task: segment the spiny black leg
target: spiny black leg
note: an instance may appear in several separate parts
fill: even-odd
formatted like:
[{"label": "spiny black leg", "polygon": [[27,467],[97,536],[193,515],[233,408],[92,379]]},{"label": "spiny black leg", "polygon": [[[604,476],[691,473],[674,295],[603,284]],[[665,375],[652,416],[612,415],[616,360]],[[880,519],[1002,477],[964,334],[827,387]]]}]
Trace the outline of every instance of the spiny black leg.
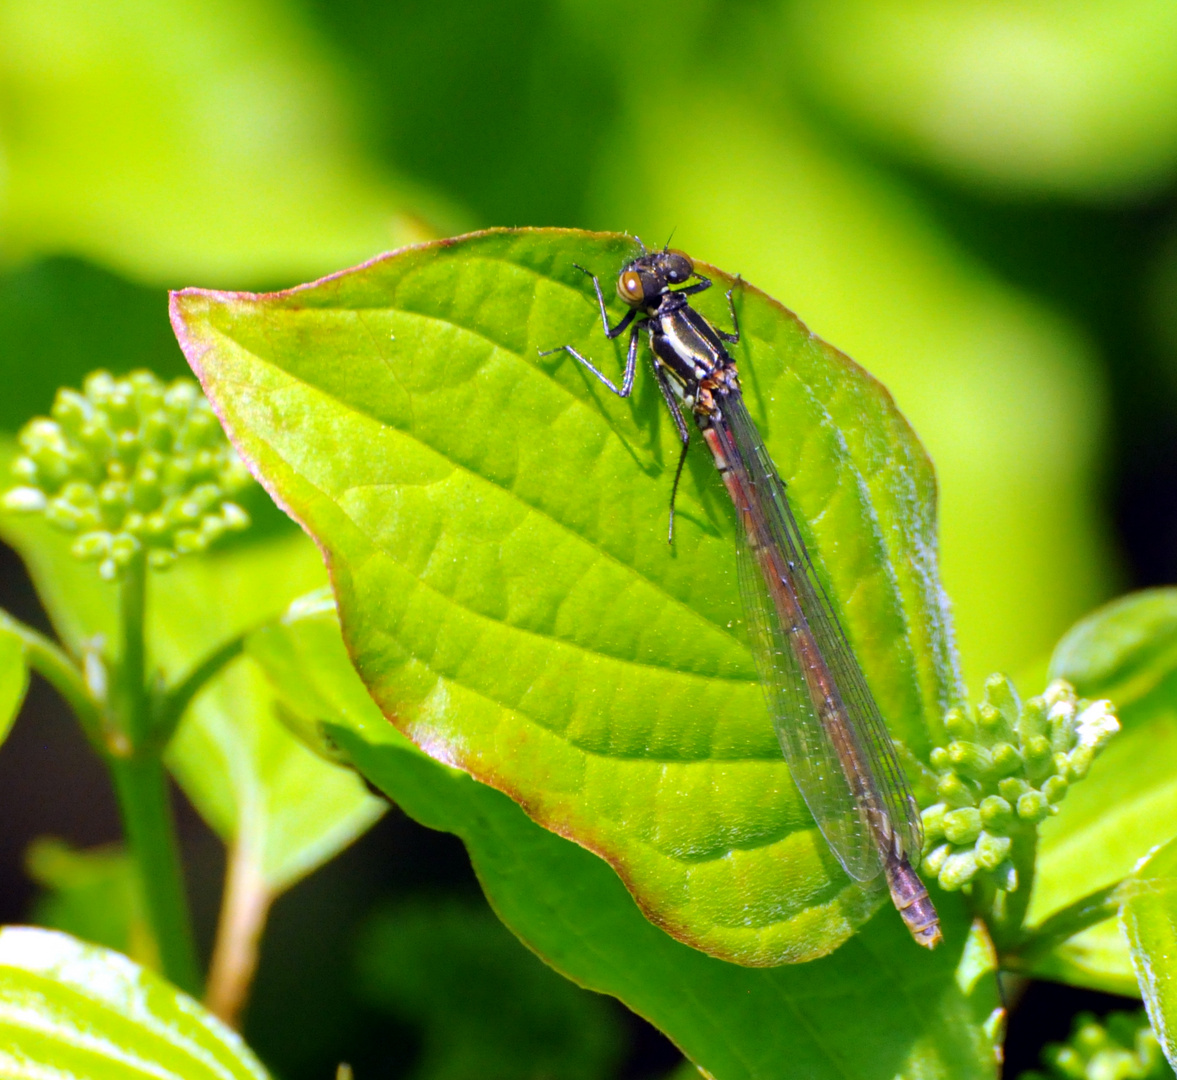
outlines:
[{"label": "spiny black leg", "polygon": [[606,337],[612,340],[621,334],[629,325],[637,313],[637,308],[631,308],[615,327],[609,328],[607,309],[599,283],[599,279],[589,271],[578,264],[573,264],[578,270],[590,277],[593,283],[599,305],[603,328]]},{"label": "spiny black leg", "polygon": [[679,483],[690,443],[689,429],[682,415],[681,410],[666,380],[666,376],[661,367],[655,364],[654,369],[656,381],[674,420],[682,444],[682,448],[677,466],[670,499],[668,538],[669,543],[673,545],[675,500]]},{"label": "spiny black leg", "polygon": [[540,351],[538,355],[546,357],[562,351],[569,354],[591,372],[598,380],[619,397],[625,398],[631,395],[635,375],[638,337],[641,327],[637,323],[631,327],[627,359],[621,388],[619,388],[587,358],[582,355],[571,344],[544,351]]},{"label": "spiny black leg", "polygon": [[672,291],[680,294],[687,295],[692,295],[700,293],[708,289],[712,286],[711,280],[699,275],[695,275],[699,279],[696,284]]},{"label": "spiny black leg", "polygon": [[730,314],[735,332],[728,332],[715,328],[719,336],[724,340],[733,344],[738,343],[740,339],[740,332],[738,319],[734,304],[732,297],[733,292],[736,285],[742,284],[742,279],[738,274],[735,284],[732,288],[727,291],[726,295]]}]

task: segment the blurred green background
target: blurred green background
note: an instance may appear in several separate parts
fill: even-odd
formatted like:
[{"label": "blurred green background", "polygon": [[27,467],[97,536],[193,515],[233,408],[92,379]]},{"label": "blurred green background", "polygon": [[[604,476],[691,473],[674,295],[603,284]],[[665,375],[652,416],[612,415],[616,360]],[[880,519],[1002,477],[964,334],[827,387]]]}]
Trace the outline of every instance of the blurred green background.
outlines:
[{"label": "blurred green background", "polygon": [[[939,470],[942,572],[954,611],[965,674],[974,689],[994,669],[1024,676],[1030,694],[1052,644],[1074,619],[1119,590],[1173,580],[1177,564],[1177,7],[1169,0],[664,0],[637,6],[601,0],[0,0],[0,438],[49,405],[53,390],[98,366],[180,373],[184,364],[165,320],[167,287],[274,288],[308,280],[406,242],[492,225],[562,225],[631,231],[656,244],[665,239],[766,289],[886,383],[928,448]],[[402,1024],[395,1075],[444,1073],[401,992],[384,986],[361,1007],[322,1005],[305,973],[344,967],[322,941],[281,929],[337,921],[330,948],[354,951],[358,920],[418,879],[477,901],[458,849],[418,838],[404,821],[387,825],[280,903],[248,1033],[284,1076],[316,1075],[364,1031]],[[78,752],[43,753],[61,733],[15,740],[0,753],[0,777],[19,769],[26,795],[0,848],[5,920],[25,915],[19,849],[48,825],[33,813],[40,789],[80,793],[51,826],[80,843],[102,839],[99,786]],[[587,1034],[565,1051],[590,1064],[580,1075],[609,1075],[622,1041]],[[32,603],[14,558],[4,558],[2,603],[27,613]],[[32,698],[25,726],[64,724],[42,694]],[[450,963],[400,944],[405,971]],[[420,867],[402,874],[369,866],[418,850]],[[631,1050],[626,1076],[665,1064]],[[520,986],[561,1010],[528,972]],[[313,1013],[318,1032],[291,1027]]]}]

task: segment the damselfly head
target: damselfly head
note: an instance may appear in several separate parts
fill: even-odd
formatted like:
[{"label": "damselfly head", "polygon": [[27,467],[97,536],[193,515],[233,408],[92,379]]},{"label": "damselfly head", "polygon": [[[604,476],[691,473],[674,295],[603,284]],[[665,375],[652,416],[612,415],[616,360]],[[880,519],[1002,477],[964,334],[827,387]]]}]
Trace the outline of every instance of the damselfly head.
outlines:
[{"label": "damselfly head", "polygon": [[652,306],[657,304],[659,298],[673,286],[685,283],[694,273],[693,264],[689,256],[679,250],[664,250],[645,254],[627,265],[620,274],[617,285],[618,294],[623,301],[632,307]]}]

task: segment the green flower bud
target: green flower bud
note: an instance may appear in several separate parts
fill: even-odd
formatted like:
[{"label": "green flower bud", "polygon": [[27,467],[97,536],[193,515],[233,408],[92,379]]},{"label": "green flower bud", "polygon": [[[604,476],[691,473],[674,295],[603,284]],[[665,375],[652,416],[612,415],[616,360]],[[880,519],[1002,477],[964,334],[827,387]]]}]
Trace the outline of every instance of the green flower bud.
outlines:
[{"label": "green flower bud", "polygon": [[1032,790],[1019,797],[1016,806],[1018,817],[1025,821],[1037,823],[1045,819],[1051,812],[1051,807],[1045,796],[1040,791]]},{"label": "green flower bud", "polygon": [[83,534],[76,539],[71,547],[71,552],[75,557],[85,561],[92,561],[105,558],[110,555],[112,538],[110,533],[103,531],[94,531]]},{"label": "green flower bud", "polygon": [[47,505],[47,500],[44,492],[37,488],[21,486],[8,489],[0,499],[0,509],[12,512],[32,512],[43,511]]},{"label": "green flower bud", "polygon": [[152,567],[170,566],[178,553],[203,551],[225,533],[247,527],[250,518],[231,497],[251,479],[224,436],[214,415],[192,380],[179,380],[167,386],[150,372],[138,371],[120,379],[99,371],[85,378],[82,393],[64,388],[55,396],[51,418],[34,418],[19,433],[21,452],[12,466],[17,485],[0,495],[0,510],[42,513],[55,527],[81,535],[73,548],[78,557],[99,561],[99,572],[107,579],[117,578],[121,568],[146,555]]},{"label": "green flower bud", "polygon": [[1119,728],[1109,703],[1080,701],[1071,686],[1061,681],[1052,683],[1042,695],[1021,703],[1010,681],[998,675],[987,680],[984,699],[971,714],[959,706],[947,713],[945,725],[952,738],[948,745],[934,749],[928,758],[936,773],[936,804],[925,814],[925,846],[937,854],[927,869],[946,888],[961,888],[981,873],[998,891],[1014,891],[1020,878],[1013,853],[1033,849],[1014,842],[1037,829],[1040,823],[1055,812],[1071,785],[1089,770],[1093,757]]},{"label": "green flower bud", "polygon": [[920,868],[927,874],[935,877],[939,875],[946,859],[952,852],[952,845],[946,843],[933,848],[924,858]]},{"label": "green flower bud", "polygon": [[1002,831],[1006,830],[1014,824],[1014,809],[1008,800],[999,795],[988,795],[982,801],[979,808],[982,821],[986,829]]},{"label": "green flower bud", "polygon": [[949,744],[948,751],[950,763],[955,771],[971,779],[978,779],[993,772],[993,760],[991,754],[982,746],[974,742],[956,741]]},{"label": "green flower bud", "polygon": [[972,806],[949,811],[944,816],[944,834],[949,841],[955,845],[971,844],[977,839],[982,829],[982,822],[980,810]]},{"label": "green flower bud", "polygon": [[922,817],[925,839],[929,841],[933,841],[944,835],[944,819],[948,808],[943,802],[938,802],[929,807],[922,812]]},{"label": "green flower bud", "polygon": [[1030,786],[1024,779],[1017,777],[1009,777],[1000,781],[998,785],[998,792],[1003,799],[1010,803],[1015,803],[1020,796],[1030,790]]},{"label": "green flower bud", "polygon": [[974,804],[973,791],[953,772],[942,774],[937,784],[937,797],[952,806],[965,806]]},{"label": "green flower bud", "polygon": [[953,853],[946,858],[937,877],[940,886],[947,891],[956,891],[962,888],[972,880],[978,869],[974,852],[970,849]]},{"label": "green flower bud", "polygon": [[1050,741],[1044,736],[1040,735],[1033,737],[1023,745],[1023,756],[1028,765],[1032,768],[1040,768],[1049,761],[1052,753]]},{"label": "green flower bud", "polygon": [[945,716],[945,729],[950,736],[957,739],[968,739],[975,738],[977,734],[976,726],[965,709],[958,706],[949,709]]},{"label": "green flower bud", "polygon": [[1048,802],[1054,805],[1062,801],[1069,789],[1069,782],[1062,776],[1055,776],[1047,779],[1043,784],[1041,790]]},{"label": "green flower bud", "polygon": [[997,776],[1007,776],[1019,771],[1023,768],[1023,758],[1016,747],[1007,742],[997,744],[992,750],[993,770]]},{"label": "green flower bud", "polygon": [[1012,846],[1012,839],[1008,836],[998,836],[983,830],[978,837],[974,847],[978,867],[985,870],[995,870],[1008,856]]}]

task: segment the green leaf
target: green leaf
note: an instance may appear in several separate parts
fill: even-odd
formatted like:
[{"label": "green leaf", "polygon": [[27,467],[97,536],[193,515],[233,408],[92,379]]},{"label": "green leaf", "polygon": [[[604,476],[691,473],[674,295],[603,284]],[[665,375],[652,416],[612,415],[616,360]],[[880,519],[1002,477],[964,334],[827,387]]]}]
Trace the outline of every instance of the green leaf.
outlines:
[{"label": "green leaf", "polygon": [[118,950],[145,966],[158,968],[158,958],[148,951],[154,945],[144,915],[133,866],[121,847],[111,845],[82,851],[57,838],[42,837],[35,840],[26,852],[25,863],[29,877],[45,890],[35,899],[30,922],[63,931],[87,942]]},{"label": "green leaf", "polygon": [[20,710],[28,685],[28,671],[24,656],[24,647],[18,637],[5,629],[2,617],[0,617],[0,744],[6,738]]},{"label": "green leaf", "polygon": [[420,898],[378,911],[363,932],[357,954],[363,1000],[423,1029],[424,1045],[412,1074],[420,1080],[462,1080],[475,1076],[492,1076],[500,1080],[523,1080],[543,1076],[582,1080],[615,1075],[621,1048],[619,1017],[602,998],[577,987],[562,978],[521,945],[484,905],[453,898]]},{"label": "green leaf", "polygon": [[[386,809],[383,801],[371,796],[353,772],[323,760],[288,732],[276,715],[273,691],[250,660],[236,661],[194,701],[189,719],[181,726],[168,751],[168,763],[188,795],[215,831],[242,847],[271,892],[280,893],[340,851],[370,827]],[[193,568],[169,581],[166,611],[183,612],[183,618],[165,618],[154,624],[151,637],[167,670],[176,671],[216,643],[231,638],[278,612],[279,605],[323,580],[319,554],[303,536],[289,535],[281,539],[244,547],[227,557],[193,560]]]},{"label": "green leaf", "polygon": [[1131,946],[1133,964],[1150,1021],[1171,1066],[1177,1071],[1177,839],[1173,839],[1153,852],[1137,866],[1127,886],[1128,897],[1121,910],[1121,921]]},{"label": "green leaf", "polygon": [[19,1080],[51,1076],[58,1080],[138,1080],[147,1075],[165,1080],[265,1080],[267,1073],[239,1037],[192,1000],[158,977],[115,952],[82,943],[63,933],[28,927],[7,927],[0,931],[0,1075]]},{"label": "green leaf", "polygon": [[[168,765],[205,820],[226,842],[238,840],[271,892],[281,892],[346,846],[377,819],[384,808],[352,773],[325,762],[308,750],[274,718],[274,698],[262,676],[245,660],[232,665],[196,698],[168,750]],[[323,582],[321,558],[308,540],[288,529],[275,538],[185,560],[170,571],[151,575],[148,593],[148,646],[152,664],[173,682],[216,647],[277,614],[295,596]],[[0,513],[0,535],[21,553],[58,634],[76,656],[102,641],[116,640],[117,591],[69,553],[69,541],[37,519]],[[12,443],[0,455],[0,475],[6,474]]]},{"label": "green leaf", "polygon": [[[1095,611],[1076,625],[1058,644],[1050,665],[1050,677],[1068,679],[1085,698],[1111,697],[1123,727],[1093,766],[1087,778],[1071,790],[1059,814],[1042,824],[1035,887],[1028,918],[1031,925],[1100,888],[1112,885],[1132,872],[1134,865],[1152,849],[1177,834],[1177,756],[1164,748],[1177,745],[1177,588],[1133,593]],[[1131,994],[1136,982],[1126,941],[1119,927],[1110,921],[1071,939],[1037,970],[1037,974],[1099,989]]]},{"label": "green leaf", "polygon": [[[602,855],[616,868],[648,915],[684,942],[751,965],[810,959],[844,942],[879,902],[847,879],[813,825],[784,765],[744,638],[735,575],[733,512],[716,472],[696,446],[680,486],[675,546],[665,545],[667,499],[677,457],[677,437],[646,371],[632,402],[616,400],[564,354],[542,359],[536,351],[571,341],[614,371],[622,348],[604,343],[591,286],[574,262],[611,276],[637,249],[629,237],[559,230],[495,231],[396,253],[312,286],[266,296],[188,291],[174,296],[174,323],[188,357],[240,449],[272,491],[327,552],[349,646],[359,672],[387,716],[429,753],[512,795],[536,820]],[[936,578],[933,476],[919,445],[882,387],[763,294],[742,284],[737,297],[745,337],[738,350],[750,402],[830,581],[842,618],[893,731],[915,755],[926,758],[944,706],[959,695],[945,606]],[[719,320],[725,304],[718,288],[700,306]]]},{"label": "green leaf", "polygon": [[991,1018],[998,1005],[993,948],[981,932],[970,932],[960,895],[939,897],[947,944],[931,956],[915,947],[891,911],[881,912],[857,937],[833,955],[807,965],[756,969],[726,963],[680,944],[646,920],[617,876],[589,852],[539,827],[509,798],[424,754],[384,719],[352,668],[331,606],[307,601],[280,622],[250,636],[249,650],[280,688],[292,721],[328,753],[349,758],[410,816],[427,827],[453,832],[462,839],[493,909],[515,934],[558,971],[584,987],[613,995],[661,1029],[700,1067],[723,1079],[804,1075],[819,1080],[861,1075],[914,1078],[991,1076],[994,1068]]},{"label": "green leaf", "polygon": [[157,281],[204,275],[244,282],[321,271],[375,249],[430,235],[414,213],[448,214],[409,186],[378,175],[361,151],[334,65],[289,6],[246,0],[226,7],[196,8],[176,0],[129,0],[114,7],[71,0],[48,4],[20,0],[0,6],[0,94],[7,103],[0,138],[6,181],[0,201],[0,227],[8,254],[70,252],[110,265],[135,278]]},{"label": "green leaf", "polygon": [[1082,697],[1110,697],[1121,710],[1145,697],[1177,669],[1177,589],[1161,588],[1137,592],[1111,602],[1077,623],[1057,645],[1051,663],[1052,673],[1071,682]]}]

